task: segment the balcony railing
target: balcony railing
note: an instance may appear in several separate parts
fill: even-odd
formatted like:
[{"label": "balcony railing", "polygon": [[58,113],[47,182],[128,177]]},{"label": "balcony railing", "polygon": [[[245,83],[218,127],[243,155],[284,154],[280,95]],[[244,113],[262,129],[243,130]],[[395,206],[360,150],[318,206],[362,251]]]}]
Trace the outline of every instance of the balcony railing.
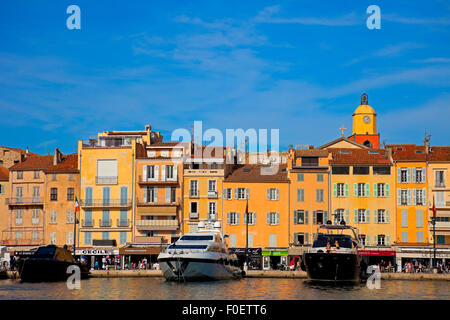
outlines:
[{"label": "balcony railing", "polygon": [[84,227],[93,227],[94,225],[93,220],[83,220],[82,218],[81,222],[81,226]]},{"label": "balcony railing", "polygon": [[112,220],[110,219],[99,219],[99,226],[102,227],[111,227],[112,223]]},{"label": "balcony railing", "polygon": [[218,192],[216,191],[208,191],[208,198],[217,198],[218,196]]},{"label": "balcony railing", "polygon": [[108,177],[104,176],[98,177],[100,176],[96,176],[96,184],[117,184],[118,182],[118,177],[116,176],[110,176]]},{"label": "balcony railing", "polygon": [[179,224],[178,220],[136,220],[136,227],[141,228],[139,229],[144,229],[148,228],[152,230],[159,229],[167,230],[168,229],[174,229],[178,228]]},{"label": "balcony railing", "polygon": [[18,245],[29,246],[36,246],[44,244],[42,239],[15,239],[13,240],[1,240],[0,242],[2,246],[14,246]]},{"label": "balcony railing", "polygon": [[178,180],[177,177],[173,178],[167,178],[164,180],[160,180],[162,179],[157,180],[149,178],[144,178],[141,174],[139,177],[138,183],[143,184],[178,184]]},{"label": "balcony railing", "polygon": [[36,197],[26,198],[20,197],[16,197],[14,198],[6,198],[5,200],[7,205],[30,205],[35,204],[40,205],[38,204],[43,204],[43,197]]},{"label": "balcony railing", "polygon": [[179,206],[181,201],[181,199],[179,198],[174,202],[161,202],[163,201],[155,202],[145,202],[138,198],[137,201],[137,205],[140,206]]},{"label": "balcony railing", "polygon": [[100,207],[127,207],[131,206],[131,199],[84,199],[80,200],[80,206],[83,207],[93,207],[91,208]]},{"label": "balcony railing", "polygon": [[199,216],[198,212],[192,212],[189,214],[189,218],[192,219],[198,219],[199,217]]},{"label": "balcony railing", "polygon": [[117,226],[120,227],[129,227],[130,225],[130,220],[128,219],[117,219]]}]

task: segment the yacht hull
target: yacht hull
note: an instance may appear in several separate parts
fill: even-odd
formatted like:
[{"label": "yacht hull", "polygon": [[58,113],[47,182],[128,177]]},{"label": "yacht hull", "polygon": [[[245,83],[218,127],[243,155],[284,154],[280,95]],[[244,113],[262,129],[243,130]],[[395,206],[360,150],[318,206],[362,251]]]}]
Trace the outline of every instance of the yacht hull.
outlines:
[{"label": "yacht hull", "polygon": [[[67,268],[72,265],[77,265],[66,261],[61,261],[50,259],[40,259],[30,258],[23,261],[19,267],[19,274],[22,282],[42,282],[65,281],[71,274],[67,272]],[[89,271],[86,266],[81,266],[79,265],[81,273],[81,279],[84,279],[88,277],[88,273]]]},{"label": "yacht hull", "polygon": [[308,252],[304,254],[304,259],[303,259],[307,274],[308,280],[316,282],[329,282],[356,283],[360,282],[360,276],[361,272],[360,268],[361,260],[361,256],[353,253],[318,253]]},{"label": "yacht hull", "polygon": [[242,273],[239,267],[225,263],[221,260],[207,259],[201,259],[182,257],[171,257],[169,258],[162,258],[158,259],[162,271],[165,278],[169,281],[205,281],[218,280],[237,279],[242,277]]}]

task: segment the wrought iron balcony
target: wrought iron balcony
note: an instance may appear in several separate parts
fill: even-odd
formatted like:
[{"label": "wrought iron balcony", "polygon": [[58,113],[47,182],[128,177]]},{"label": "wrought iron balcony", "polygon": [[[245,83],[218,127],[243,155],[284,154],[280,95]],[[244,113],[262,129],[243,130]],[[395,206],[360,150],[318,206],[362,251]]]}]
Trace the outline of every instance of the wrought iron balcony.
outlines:
[{"label": "wrought iron balcony", "polygon": [[131,205],[131,199],[81,199],[80,202],[80,206],[85,208],[89,208],[116,207],[130,207]]},{"label": "wrought iron balcony", "polygon": [[102,227],[111,227],[112,223],[112,220],[110,219],[99,219],[99,226]]},{"label": "wrought iron balcony", "polygon": [[96,176],[96,184],[117,184],[118,182],[118,176],[108,176],[110,177],[104,176]]},{"label": "wrought iron balcony", "polygon": [[42,197],[31,197],[27,198],[19,197],[7,198],[5,200],[7,205],[42,205],[43,203],[44,202]]},{"label": "wrought iron balcony", "polygon": [[81,226],[84,227],[93,227],[94,225],[93,220],[86,220],[82,219],[81,222]]},{"label": "wrought iron balcony", "polygon": [[217,198],[218,196],[218,192],[216,191],[208,191],[208,198]]},{"label": "wrought iron balcony", "polygon": [[178,184],[178,180],[177,177],[173,178],[166,178],[165,180],[159,179],[146,178],[141,175],[140,174],[138,181],[139,184],[163,184],[176,185]]},{"label": "wrought iron balcony", "polygon": [[130,220],[128,219],[117,219],[117,227],[129,227],[130,225]]}]

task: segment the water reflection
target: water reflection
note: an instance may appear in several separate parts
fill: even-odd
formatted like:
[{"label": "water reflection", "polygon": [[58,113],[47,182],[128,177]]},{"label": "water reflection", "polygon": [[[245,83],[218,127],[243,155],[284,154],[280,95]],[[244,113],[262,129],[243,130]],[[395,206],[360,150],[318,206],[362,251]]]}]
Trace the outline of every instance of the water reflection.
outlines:
[{"label": "water reflection", "polygon": [[183,300],[213,300],[217,299],[230,300],[287,300],[362,299],[366,300],[381,299],[387,300],[398,299],[450,299],[450,283],[446,281],[382,281],[380,289],[369,290],[365,283],[354,285],[320,285],[308,282],[304,279],[261,279],[249,278],[233,281],[224,281],[185,283],[168,282],[161,278],[94,278],[81,281],[81,290],[68,290],[65,282],[53,283],[22,283],[18,280],[0,280],[0,299],[4,300],[13,299],[58,299],[75,300],[79,299],[96,300],[134,300],[138,299],[153,300],[168,300],[172,299]]}]

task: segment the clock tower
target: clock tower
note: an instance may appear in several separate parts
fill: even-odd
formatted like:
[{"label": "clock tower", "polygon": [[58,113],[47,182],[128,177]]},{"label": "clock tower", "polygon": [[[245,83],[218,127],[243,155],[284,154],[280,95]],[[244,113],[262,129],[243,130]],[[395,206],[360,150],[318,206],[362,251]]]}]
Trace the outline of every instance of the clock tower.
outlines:
[{"label": "clock tower", "polygon": [[353,125],[352,134],[349,138],[359,143],[371,148],[379,149],[379,135],[376,130],[376,114],[374,110],[368,103],[368,96],[364,92],[361,96],[361,103],[356,109],[353,115]]}]

